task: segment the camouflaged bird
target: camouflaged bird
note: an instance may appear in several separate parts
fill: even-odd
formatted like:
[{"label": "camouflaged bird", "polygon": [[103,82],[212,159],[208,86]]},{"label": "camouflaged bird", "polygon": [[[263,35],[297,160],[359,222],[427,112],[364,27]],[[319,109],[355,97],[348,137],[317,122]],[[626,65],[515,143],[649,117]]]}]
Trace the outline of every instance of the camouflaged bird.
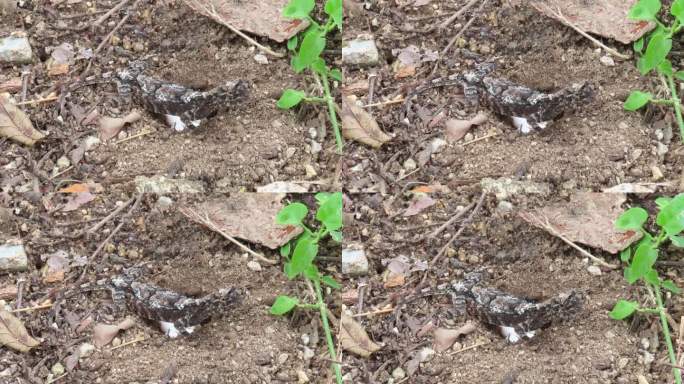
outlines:
[{"label": "camouflaged bird", "polygon": [[482,104],[501,116],[508,118],[514,127],[524,134],[544,129],[565,112],[572,109],[590,100],[593,94],[593,89],[589,83],[574,84],[567,88],[551,93],[545,93],[490,75],[495,69],[495,63],[481,63],[473,71],[441,78],[435,79],[417,88],[406,97],[405,106],[407,117],[410,112],[412,98],[432,88],[450,86],[461,86],[467,103],[472,106]]},{"label": "camouflaged bird", "polygon": [[577,291],[573,290],[560,294],[543,301],[536,301],[520,297],[489,287],[482,285],[485,275],[484,271],[476,271],[466,274],[463,280],[453,282],[449,288],[454,305],[459,313],[467,312],[476,317],[482,322],[490,326],[498,328],[499,332],[511,343],[517,343],[523,338],[532,338],[538,330],[544,328],[552,323],[564,320],[579,312],[583,304],[583,299]]},{"label": "camouflaged bird", "polygon": [[189,297],[177,292],[139,281],[145,275],[146,271],[143,267],[134,267],[126,270],[121,274],[111,279],[110,288],[114,302],[120,305],[125,304],[139,316],[149,321],[157,322],[164,333],[172,339],[182,334],[191,334],[197,326],[225,313],[240,302],[240,293],[238,289],[232,288],[222,289],[214,293],[198,298]]},{"label": "camouflaged bird", "polygon": [[202,120],[212,116],[229,106],[248,98],[250,85],[247,81],[241,80],[229,81],[210,90],[204,91],[165,81],[145,75],[146,64],[141,61],[134,61],[126,68],[117,73],[119,94],[129,99],[132,93],[139,97],[148,109],[154,113],[163,116],[170,127],[177,131],[183,131],[188,127],[198,127]]}]

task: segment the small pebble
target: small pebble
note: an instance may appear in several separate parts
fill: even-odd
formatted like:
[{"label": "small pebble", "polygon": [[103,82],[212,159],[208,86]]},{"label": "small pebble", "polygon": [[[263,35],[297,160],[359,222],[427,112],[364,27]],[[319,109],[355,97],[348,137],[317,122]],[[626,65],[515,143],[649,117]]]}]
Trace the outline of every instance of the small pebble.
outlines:
[{"label": "small pebble", "polygon": [[281,365],[285,363],[289,358],[289,354],[285,353],[283,353],[278,356],[278,364]]},{"label": "small pebble", "polygon": [[266,56],[262,54],[257,54],[254,56],[254,60],[259,64],[265,65],[269,63],[269,62]]},{"label": "small pebble", "polygon": [[411,158],[410,158],[405,161],[404,161],[403,165],[404,169],[408,171],[412,171],[416,169],[417,168],[417,164],[416,161]]},{"label": "small pebble", "polygon": [[588,267],[587,270],[591,275],[596,276],[600,276],[602,273],[601,269],[598,266],[592,265]]},{"label": "small pebble", "polygon": [[93,344],[87,343],[83,343],[79,348],[79,356],[82,358],[86,358],[93,354],[95,350],[95,346]]},{"label": "small pebble", "polygon": [[70,160],[65,156],[61,156],[57,161],[56,165],[57,165],[59,169],[64,169],[70,166],[71,165]]},{"label": "small pebble", "polygon": [[406,377],[406,373],[405,372],[401,367],[396,367],[392,372],[392,377],[396,380],[400,380],[405,378]]},{"label": "small pebble", "polygon": [[247,266],[250,270],[258,272],[262,270],[262,269],[261,265],[257,262],[252,260],[247,263]]},{"label": "small pebble", "polygon": [[54,376],[61,376],[63,373],[64,375],[65,370],[64,366],[61,363],[57,362],[51,367],[51,371]]},{"label": "small pebble", "polygon": [[658,181],[664,178],[664,174],[662,172],[659,167],[655,166],[654,165],[651,169],[652,173],[652,178],[654,181]]},{"label": "small pebble", "polygon": [[602,56],[600,59],[601,64],[608,66],[615,66],[615,63],[612,57],[611,57],[607,55],[606,56]]}]

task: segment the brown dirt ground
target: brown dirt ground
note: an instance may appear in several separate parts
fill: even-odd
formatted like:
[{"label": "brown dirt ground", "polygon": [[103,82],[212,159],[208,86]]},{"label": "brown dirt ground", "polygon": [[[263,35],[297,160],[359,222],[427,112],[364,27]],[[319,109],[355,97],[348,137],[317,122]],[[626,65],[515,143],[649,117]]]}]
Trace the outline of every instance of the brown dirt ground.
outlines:
[{"label": "brown dirt ground", "polygon": [[[268,66],[255,63],[255,50],[221,26],[193,12],[179,1],[144,1],[117,33],[119,40],[92,63],[94,80],[66,97],[64,118],[59,118],[58,104],[23,107],[37,128],[51,133],[42,143],[28,149],[0,139],[0,242],[21,237],[31,260],[29,272],[0,276],[0,286],[14,286],[19,278],[26,279],[23,306],[33,305],[51,294],[58,304],[46,311],[19,314],[31,334],[44,340],[41,347],[25,355],[3,349],[0,355],[0,382],[44,383],[53,364],[61,363],[75,347],[91,340],[90,328],[79,335],[65,317],[77,322],[90,315],[97,322],[113,323],[130,314],[114,311],[108,292],[72,288],[82,268],[72,268],[62,283],[44,284],[40,278],[41,256],[63,249],[71,255],[90,256],[118,223],[118,217],[89,239],[68,238],[103,218],[134,194],[133,178],[138,175],[165,174],[203,182],[208,195],[171,196],[175,202],[204,200],[219,193],[245,192],[276,180],[314,182],[314,189],[329,189],[338,162],[332,134],[325,134],[325,114],[307,106],[295,112],[277,110],[275,102],[284,88],[306,89],[313,86],[303,77],[292,73],[287,59],[269,59]],[[151,264],[161,285],[197,293],[233,285],[246,290],[245,302],[231,313],[207,325],[192,336],[169,341],[153,325],[142,323],[120,335],[123,344],[143,335],[145,340],[109,352],[106,348],[81,361],[79,367],[57,382],[82,383],[157,382],[172,361],[179,367],[173,383],[270,383],[298,381],[297,371],[305,372],[312,382],[321,382],[329,369],[314,313],[274,319],[267,310],[277,294],[288,293],[308,298],[306,287],[286,280],[279,265],[255,272],[246,268],[247,256],[219,236],[190,222],[173,208],[168,214],[158,213],[155,196],[145,196],[138,210],[114,238],[85,277],[89,287],[116,274],[121,268],[143,262]],[[117,144],[103,144],[88,152],[76,168],[54,177],[57,159],[72,150],[85,136],[98,134],[96,126],[80,127],[70,111],[71,106],[98,107],[102,116],[121,116],[140,106],[124,104],[112,83],[97,82],[138,57],[147,57],[152,73],[167,80],[192,85],[209,85],[231,79],[248,79],[253,85],[250,99],[219,114],[194,131],[176,134],[145,110],[142,119],[128,127],[117,140],[150,130],[149,134]],[[61,2],[57,5],[29,2],[14,15],[0,15],[0,37],[18,29],[26,31],[37,56],[26,99],[33,99],[46,90],[82,72],[87,61],[78,61],[68,76],[49,77],[45,70],[46,48],[68,41],[76,47],[94,48],[124,14],[116,13],[100,30],[73,30],[91,23],[97,16],[90,15],[65,19],[61,16],[108,10],[119,1]],[[47,211],[42,196],[57,203],[63,198],[52,194],[60,187],[78,181],[94,181],[105,187],[95,200],[73,212]],[[20,75],[21,67],[0,67],[0,82]],[[317,154],[311,154],[312,130],[323,149]],[[306,164],[311,165],[318,175],[306,177]],[[315,357],[304,359],[305,346],[313,350]],[[278,252],[256,247],[272,259]],[[137,43],[143,44],[142,52],[129,48]],[[267,40],[260,41],[283,50]]]},{"label": "brown dirt ground", "polygon": [[[436,74],[442,77],[473,65],[472,52],[499,63],[498,75],[540,89],[554,89],[587,80],[597,88],[593,102],[566,116],[541,133],[523,136],[495,115],[487,123],[470,130],[473,139],[494,133],[498,135],[463,147],[460,142],[448,145],[408,177],[403,165],[435,137],[443,137],[443,125],[427,129],[426,124],[404,125],[401,104],[370,109],[383,130],[395,137],[377,151],[354,143],[348,146],[343,173],[345,189],[370,192],[348,194],[345,242],[361,242],[369,254],[372,269],[368,277],[347,280],[348,288],[362,287],[364,307],[349,305],[353,313],[372,311],[377,306],[412,294],[422,274],[413,272],[402,287],[383,289],[383,261],[403,254],[413,260],[431,260],[458,226],[433,242],[417,241],[453,215],[457,208],[478,200],[480,178],[507,176],[551,184],[550,196],[520,196],[513,198],[514,212],[501,212],[493,195],[488,197],[481,211],[449,252],[449,257],[430,271],[429,287],[454,280],[465,270],[483,265],[491,272],[491,284],[515,293],[540,299],[576,287],[587,294],[584,310],[577,317],[551,327],[530,342],[510,346],[493,331],[480,326],[477,332],[461,339],[455,350],[484,342],[488,344],[458,353],[439,353],[405,381],[415,383],[481,382],[518,383],[634,383],[639,373],[652,383],[672,382],[662,339],[656,344],[658,327],[653,319],[630,324],[610,320],[606,315],[618,297],[643,293],[626,285],[619,271],[604,271],[600,277],[587,273],[587,262],[570,247],[519,219],[514,211],[562,200],[576,190],[599,190],[623,182],[652,182],[652,166],[657,166],[671,185],[660,193],[677,193],[681,169],[681,142],[657,136],[656,129],[671,130],[662,110],[649,110],[644,114],[625,112],[621,105],[630,89],[657,88],[657,83],[639,76],[632,61],[616,61],[614,68],[601,64],[594,46],[569,28],[540,15],[526,4],[515,6],[506,1],[491,1],[463,36],[462,49],[451,51]],[[381,51],[381,64],[371,69],[348,68],[345,74],[348,85],[368,80],[370,72],[376,73],[374,103],[400,96],[428,79],[433,63],[424,63],[413,77],[394,79],[392,50],[414,45],[424,51],[440,51],[473,13],[469,12],[443,33],[415,32],[444,20],[467,2],[434,1],[422,7],[400,6],[390,1],[373,1],[366,10],[355,0],[348,7],[354,15],[345,23],[345,41],[371,33]],[[455,329],[467,320],[449,315],[450,301],[440,296],[417,299],[389,315],[361,318],[372,339],[385,346],[367,359],[347,355],[348,377],[354,383],[404,382],[390,377],[394,369],[406,366],[415,351],[432,344],[432,335],[417,337],[416,332],[428,322]],[[474,116],[475,110],[463,110],[457,105],[458,91],[453,87],[428,91],[412,103],[426,110],[427,121],[443,107],[448,117]],[[395,214],[408,204],[408,191],[420,184],[445,184],[451,191],[433,194],[438,204],[408,219]],[[681,316],[681,298],[673,297],[670,303],[673,318]],[[659,140],[669,147],[669,153],[658,156],[656,146]],[[644,349],[656,354],[653,364],[644,364]],[[681,284],[679,270],[662,269]],[[614,257],[592,249],[593,253],[614,261]],[[669,249],[668,257],[676,258],[680,255]],[[645,348],[641,343],[644,338],[651,341]],[[385,195],[369,193],[383,190]]]}]

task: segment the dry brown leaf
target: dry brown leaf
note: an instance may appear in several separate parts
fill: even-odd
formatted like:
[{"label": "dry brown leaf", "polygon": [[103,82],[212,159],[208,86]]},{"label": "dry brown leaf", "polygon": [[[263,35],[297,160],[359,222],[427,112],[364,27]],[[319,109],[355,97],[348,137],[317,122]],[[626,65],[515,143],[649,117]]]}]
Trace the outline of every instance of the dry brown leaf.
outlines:
[{"label": "dry brown leaf", "polygon": [[81,192],[71,195],[65,204],[61,210],[65,212],[73,211],[80,208],[83,205],[95,199],[95,195],[89,192]]},{"label": "dry brown leaf", "polygon": [[405,284],[405,275],[403,274],[399,274],[389,273],[384,283],[384,288],[391,288],[401,286]]},{"label": "dry brown leaf", "polygon": [[241,2],[239,6],[235,7],[235,0],[184,0],[185,3],[196,11],[222,24],[229,24],[236,29],[267,37],[277,42],[284,42],[309,26],[309,22],[300,20],[288,19],[282,16],[282,10],[288,4],[290,0],[253,0]]},{"label": "dry brown leaf", "polygon": [[433,199],[427,195],[416,195],[409,205],[403,213],[403,217],[413,216],[434,205],[437,201]]},{"label": "dry brown leaf", "polygon": [[284,205],[282,201],[284,194],[280,193],[242,193],[233,195],[228,198],[213,199],[192,207],[181,207],[181,212],[189,218],[198,223],[206,225],[213,230],[217,229],[230,236],[261,244],[271,249],[275,249],[287,243],[302,232],[302,228],[291,225],[280,225],[275,223],[275,217]]},{"label": "dry brown leaf", "polygon": [[9,94],[5,93],[0,93],[0,135],[20,143],[31,146],[35,144],[35,142],[44,138],[44,134],[35,129],[32,123],[25,113],[10,102]]},{"label": "dry brown leaf", "polygon": [[3,309],[0,309],[0,344],[25,353],[31,349],[40,345],[40,342],[31,337],[28,333],[22,322],[11,313]]},{"label": "dry brown leaf", "polygon": [[435,329],[434,334],[434,347],[435,351],[440,352],[444,351],[450,348],[456,341],[460,336],[468,334],[474,332],[476,328],[475,324],[471,322],[467,322],[466,324],[461,327],[457,329],[453,329],[439,328]]},{"label": "dry brown leaf", "polygon": [[127,318],[120,323],[115,325],[107,324],[96,324],[93,330],[93,342],[96,347],[100,348],[110,343],[117,335],[120,331],[129,329],[135,325],[135,321],[131,318]]},{"label": "dry brown leaf", "polygon": [[548,230],[547,225],[555,231],[554,235],[559,234],[571,241],[584,244],[616,254],[641,238],[643,234],[639,231],[622,231],[615,229],[614,222],[623,211],[622,205],[626,200],[626,195],[617,193],[578,192],[571,196],[569,202],[564,201],[534,210],[520,212],[519,216],[529,223],[540,228]]},{"label": "dry brown leaf", "polygon": [[368,357],[373,353],[381,349],[381,347],[372,341],[370,339],[363,327],[350,316],[345,313],[343,313],[341,317],[341,327],[339,340],[343,349],[363,357]]},{"label": "dry brown leaf", "polygon": [[446,132],[447,141],[454,142],[459,140],[464,137],[473,125],[480,125],[487,121],[488,117],[485,113],[479,112],[476,116],[468,120],[450,119],[445,122]]},{"label": "dry brown leaf", "polygon": [[367,112],[355,104],[355,98],[350,96],[344,96],[342,99],[342,111],[341,115],[342,125],[342,133],[345,138],[357,141],[375,148],[379,148],[383,144],[392,138],[382,131],[373,117]]},{"label": "dry brown leaf", "polygon": [[116,137],[126,124],[133,123],[141,118],[141,114],[137,111],[133,110],[129,114],[122,118],[102,117],[100,119],[100,138],[102,141],[106,141],[114,137]]}]

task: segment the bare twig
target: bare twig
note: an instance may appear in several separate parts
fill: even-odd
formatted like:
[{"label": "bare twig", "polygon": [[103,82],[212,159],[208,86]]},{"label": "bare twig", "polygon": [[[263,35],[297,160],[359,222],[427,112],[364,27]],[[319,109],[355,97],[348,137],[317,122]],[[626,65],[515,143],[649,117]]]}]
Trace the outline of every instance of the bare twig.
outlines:
[{"label": "bare twig", "polygon": [[199,221],[210,229],[220,234],[225,238],[233,243],[259,260],[271,265],[277,264],[277,261],[271,260],[260,254],[252,250],[231,236],[226,233],[213,222],[206,213],[202,216],[191,208],[180,208],[181,213],[191,219]]},{"label": "bare twig", "polygon": [[95,50],[93,56],[97,55],[102,49],[105,45],[109,43],[112,37],[117,30],[127,21],[131,14],[133,10],[137,7],[141,0],[136,0],[123,18],[116,25],[110,32],[102,41]]},{"label": "bare twig", "polygon": [[488,0],[483,0],[482,2],[471,18],[468,21],[452,38],[445,48],[442,50],[441,55],[444,56],[450,49],[460,36],[464,35],[463,34],[477,18],[486,4],[487,4]]},{"label": "bare twig", "polygon": [[621,53],[614,49],[607,46],[601,42],[584,31],[574,24],[564,16],[559,8],[554,11],[551,7],[545,4],[537,3],[532,3],[531,5],[540,12],[544,14],[542,8],[545,8],[547,12],[553,15],[554,18],[573,29],[584,37],[591,41],[592,43],[601,48],[612,55],[624,59],[629,59],[630,56]]},{"label": "bare twig", "polygon": [[377,310],[360,313],[352,315],[352,317],[360,317],[371,316],[388,313],[393,312],[395,308],[393,307],[387,307],[389,308],[385,308]]},{"label": "bare twig", "polygon": [[[432,266],[436,264],[446,252],[446,251],[460,235],[465,229],[472,220],[483,204],[486,194],[484,191],[481,194],[477,203],[466,219],[464,220],[459,229],[440,250],[436,256],[431,262]],[[424,279],[427,275],[427,272],[423,277]]]},{"label": "bare twig", "polygon": [[476,138],[467,142],[465,142],[458,145],[462,146],[465,146],[482,140],[493,137],[497,136],[498,134],[499,133],[495,132],[478,138]]},{"label": "bare twig", "polygon": [[436,229],[431,233],[426,236],[427,239],[432,239],[439,235],[443,231],[455,221],[462,217],[467,212],[475,206],[474,202],[469,205],[463,209],[459,211],[454,215],[446,222]]},{"label": "bare twig", "polygon": [[214,5],[210,1],[190,0],[184,0],[185,3],[191,8],[223,25],[242,38],[262,51],[272,56],[279,58],[284,58],[286,54],[278,53],[263,45],[262,45],[233,26],[222,18],[218,13]]},{"label": "bare twig", "polygon": [[144,131],[139,133],[119,140],[112,143],[113,145],[117,145],[127,141],[135,139],[149,134],[154,132],[151,130],[146,130]]},{"label": "bare twig", "polygon": [[19,102],[13,104],[18,106],[25,105],[37,104],[39,103],[48,102],[58,100],[59,96],[51,96],[43,98]]},{"label": "bare twig", "polygon": [[24,312],[36,310],[52,308],[53,304],[52,302],[48,303],[42,304],[36,306],[30,307],[21,308],[13,310],[10,312],[15,313]]},{"label": "bare twig", "polygon": [[127,5],[130,0],[122,0],[115,6],[108,11],[100,17],[94,22],[93,21],[92,27],[94,28],[100,25],[116,12],[118,11],[126,5]]},{"label": "bare twig", "polygon": [[471,0],[467,3],[447,19],[438,26],[438,30],[443,30],[453,23],[456,20],[471,8],[478,0]]},{"label": "bare twig", "polygon": [[482,346],[489,344],[492,341],[484,341],[486,342],[482,342],[466,347],[465,347],[459,350],[452,352],[448,354],[449,356],[457,354]]},{"label": "bare twig", "polygon": [[143,336],[141,336],[139,337],[134,339],[116,346],[109,348],[110,351],[114,350],[130,345],[146,340],[147,340],[147,338]]},{"label": "bare twig", "polygon": [[85,232],[91,234],[98,230],[108,222],[136,200],[137,198],[133,197],[118,207],[114,210],[108,215],[99,222],[92,227]]},{"label": "bare twig", "polygon": [[405,101],[404,98],[400,98],[400,99],[374,103],[370,104],[367,104],[361,107],[365,108],[388,105],[402,103]]}]

